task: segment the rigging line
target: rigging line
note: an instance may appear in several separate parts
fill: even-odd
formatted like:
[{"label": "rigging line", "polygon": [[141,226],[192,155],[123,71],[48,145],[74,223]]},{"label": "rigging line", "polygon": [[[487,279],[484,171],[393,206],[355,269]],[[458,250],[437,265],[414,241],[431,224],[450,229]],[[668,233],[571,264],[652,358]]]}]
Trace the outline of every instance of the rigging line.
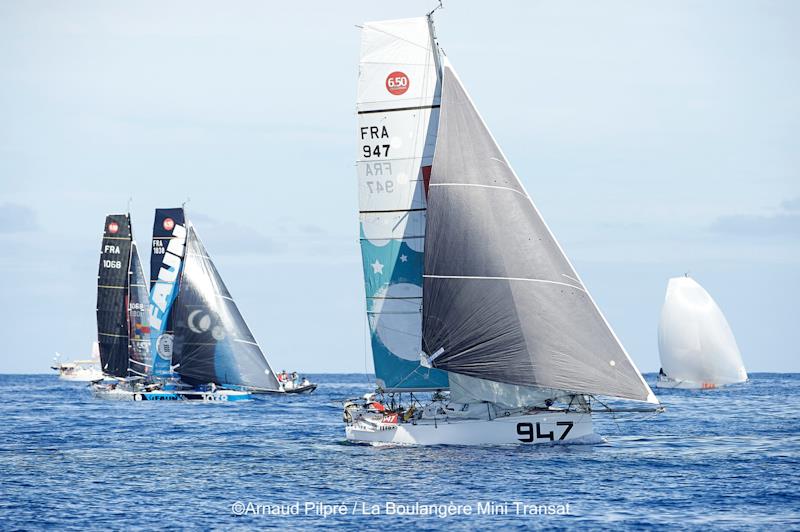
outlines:
[{"label": "rigging line", "polygon": [[[595,396],[594,395],[590,395],[589,397],[595,400],[605,407],[611,414],[612,420],[617,428],[618,432],[622,432],[620,427],[617,421],[615,413],[609,406]],[[591,408],[590,411],[591,413]]]}]

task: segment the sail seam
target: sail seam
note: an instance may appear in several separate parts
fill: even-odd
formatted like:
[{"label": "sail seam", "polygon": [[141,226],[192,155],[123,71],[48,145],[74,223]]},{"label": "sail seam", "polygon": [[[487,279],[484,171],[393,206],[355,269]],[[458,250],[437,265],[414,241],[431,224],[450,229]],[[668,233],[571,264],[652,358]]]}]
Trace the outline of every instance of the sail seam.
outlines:
[{"label": "sail seam", "polygon": [[474,187],[478,188],[499,189],[511,191],[516,193],[526,198],[529,198],[526,194],[516,189],[509,187],[500,186],[492,185],[474,184],[464,183],[431,183],[428,187],[449,186],[455,186]]},{"label": "sail seam", "polygon": [[411,209],[401,209],[379,210],[360,210],[359,213],[382,213],[403,212],[418,212],[422,211],[423,212],[427,210],[427,208],[415,208]]},{"label": "sail seam", "polygon": [[541,279],[511,277],[489,276],[456,276],[434,275],[426,275],[428,274],[422,276],[425,278],[452,279],[461,279],[484,280],[499,280],[520,281],[537,282],[560,285],[580,290],[584,292],[586,291],[581,287],[566,283]]}]

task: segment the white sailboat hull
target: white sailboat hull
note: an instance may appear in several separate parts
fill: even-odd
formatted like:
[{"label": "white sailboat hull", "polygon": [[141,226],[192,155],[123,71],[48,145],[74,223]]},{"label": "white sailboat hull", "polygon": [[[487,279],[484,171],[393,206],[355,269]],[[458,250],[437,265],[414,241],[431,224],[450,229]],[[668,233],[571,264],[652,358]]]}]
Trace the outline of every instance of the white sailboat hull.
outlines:
[{"label": "white sailboat hull", "polygon": [[669,389],[690,389],[699,390],[714,389],[739,384],[746,382],[746,379],[738,382],[730,383],[698,382],[687,380],[679,380],[666,377],[659,377],[656,383],[656,388]]},{"label": "white sailboat hull", "polygon": [[497,418],[490,420],[419,420],[414,423],[399,423],[392,425],[381,423],[376,424],[363,420],[356,421],[346,426],[346,435],[348,440],[355,443],[375,444],[428,445],[473,445],[530,444],[596,443],[600,438],[594,433],[591,414],[574,412],[543,411],[537,413]]},{"label": "white sailboat hull", "polygon": [[93,368],[88,368],[84,369],[78,369],[67,372],[60,372],[59,377],[60,380],[75,382],[92,382],[103,378],[103,373],[99,369]]}]

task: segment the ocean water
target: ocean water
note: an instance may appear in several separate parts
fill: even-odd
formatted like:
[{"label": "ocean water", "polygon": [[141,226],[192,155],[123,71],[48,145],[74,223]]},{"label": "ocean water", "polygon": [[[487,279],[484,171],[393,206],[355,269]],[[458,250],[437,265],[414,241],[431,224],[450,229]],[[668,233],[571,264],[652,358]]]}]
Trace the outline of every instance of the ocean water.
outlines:
[{"label": "ocean water", "polygon": [[[349,528],[449,529],[545,527],[559,529],[797,529],[800,525],[800,374],[753,374],[751,383],[726,389],[698,392],[673,390],[657,393],[668,410],[659,416],[597,417],[596,428],[606,441],[595,445],[474,447],[365,447],[345,443],[340,400],[369,391],[368,379],[362,375],[316,375],[319,391],[309,396],[268,397],[243,404],[118,403],[95,400],[85,385],[62,382],[50,375],[0,377],[0,529],[110,529],[133,528],[235,529],[334,526]],[[435,514],[413,515],[417,503]],[[279,509],[291,515],[272,515]]]}]

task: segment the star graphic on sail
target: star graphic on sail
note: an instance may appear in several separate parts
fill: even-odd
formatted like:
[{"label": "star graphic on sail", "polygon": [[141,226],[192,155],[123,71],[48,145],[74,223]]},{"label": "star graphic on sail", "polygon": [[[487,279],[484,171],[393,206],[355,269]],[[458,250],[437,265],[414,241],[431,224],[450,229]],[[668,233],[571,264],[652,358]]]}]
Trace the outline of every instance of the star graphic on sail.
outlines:
[{"label": "star graphic on sail", "polygon": [[382,264],[376,259],[374,263],[371,264],[373,271],[374,274],[382,274],[384,265]]},{"label": "star graphic on sail", "polygon": [[406,263],[408,259],[407,255],[404,254],[400,256],[400,258],[401,262]]}]

